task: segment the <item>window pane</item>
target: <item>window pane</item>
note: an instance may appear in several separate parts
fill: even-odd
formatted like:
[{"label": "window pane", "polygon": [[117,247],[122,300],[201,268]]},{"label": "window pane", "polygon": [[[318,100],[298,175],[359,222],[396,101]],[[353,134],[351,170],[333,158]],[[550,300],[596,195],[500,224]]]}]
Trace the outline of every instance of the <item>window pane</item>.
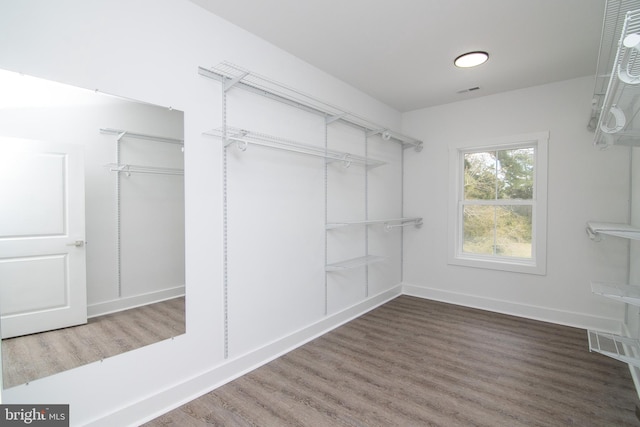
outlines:
[{"label": "window pane", "polygon": [[508,257],[527,258],[532,259],[532,206],[528,205],[512,205],[510,206],[500,206],[496,207],[496,255]]},{"label": "window pane", "polygon": [[495,152],[480,152],[476,153],[464,153],[464,199],[467,200],[490,200],[496,198],[496,163]]},{"label": "window pane", "polygon": [[498,188],[497,193],[499,199],[520,199],[529,200],[533,198],[534,162],[534,147],[523,148],[497,151],[497,184]]},{"label": "window pane", "polygon": [[495,217],[495,207],[491,206],[464,206],[463,211],[463,244],[462,251],[465,253],[494,255]]}]

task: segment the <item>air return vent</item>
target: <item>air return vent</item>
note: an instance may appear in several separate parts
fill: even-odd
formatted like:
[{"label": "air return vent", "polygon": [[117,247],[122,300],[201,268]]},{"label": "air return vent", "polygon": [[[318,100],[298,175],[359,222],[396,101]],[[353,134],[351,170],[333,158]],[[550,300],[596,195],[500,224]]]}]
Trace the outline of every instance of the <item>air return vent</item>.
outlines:
[{"label": "air return vent", "polygon": [[480,87],[476,87],[478,86],[469,88],[466,89],[458,90],[456,93],[460,94],[470,92],[476,91],[480,89]]}]

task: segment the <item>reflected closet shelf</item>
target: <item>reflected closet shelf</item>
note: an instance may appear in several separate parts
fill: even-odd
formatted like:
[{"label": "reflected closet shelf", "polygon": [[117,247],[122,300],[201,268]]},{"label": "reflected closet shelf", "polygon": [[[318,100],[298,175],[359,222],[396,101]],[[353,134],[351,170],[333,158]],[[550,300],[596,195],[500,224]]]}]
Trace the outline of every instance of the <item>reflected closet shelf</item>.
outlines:
[{"label": "reflected closet shelf", "polygon": [[589,330],[588,335],[590,351],[596,352],[640,368],[640,359],[635,355],[640,354],[640,342],[636,339],[629,338],[614,334],[597,331]]},{"label": "reflected closet shelf", "polygon": [[593,282],[591,284],[592,292],[598,295],[637,306],[640,306],[640,287],[627,284],[611,283]]},{"label": "reflected closet shelf", "polygon": [[184,170],[176,168],[158,167],[137,165],[125,164],[110,163],[105,165],[105,167],[108,167],[111,172],[124,173],[128,176],[133,173],[149,174],[168,175],[184,175]]},{"label": "reflected closet shelf", "polygon": [[383,261],[386,259],[385,257],[372,255],[367,255],[369,256],[360,257],[343,261],[336,263],[330,264],[325,267],[325,270],[329,272],[332,271],[342,271],[360,267]]}]

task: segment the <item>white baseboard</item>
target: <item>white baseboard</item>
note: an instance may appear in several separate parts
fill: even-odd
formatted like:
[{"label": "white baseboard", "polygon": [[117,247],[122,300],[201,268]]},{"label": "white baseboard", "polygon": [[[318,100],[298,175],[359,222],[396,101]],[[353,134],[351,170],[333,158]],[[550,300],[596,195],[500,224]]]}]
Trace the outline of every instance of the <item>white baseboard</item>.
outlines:
[{"label": "white baseboard", "polygon": [[200,375],[186,380],[181,383],[136,402],[94,421],[89,424],[93,427],[123,425],[139,425],[161,415],[219,387],[247,373],[296,348],[401,295],[401,284],[391,289],[352,306],[337,313],[328,316],[313,324],[247,354],[228,360],[221,365],[213,368]]},{"label": "white baseboard", "polygon": [[580,313],[569,312],[550,308],[530,305],[458,293],[448,291],[440,289],[435,289],[404,283],[402,287],[403,294],[428,299],[510,315],[585,329],[592,329],[619,334],[622,329],[622,321],[618,319],[606,318]]},{"label": "white baseboard", "polygon": [[163,301],[185,295],[185,285],[177,287],[149,293],[98,303],[87,306],[87,312],[88,318],[104,315],[129,309],[149,304]]}]

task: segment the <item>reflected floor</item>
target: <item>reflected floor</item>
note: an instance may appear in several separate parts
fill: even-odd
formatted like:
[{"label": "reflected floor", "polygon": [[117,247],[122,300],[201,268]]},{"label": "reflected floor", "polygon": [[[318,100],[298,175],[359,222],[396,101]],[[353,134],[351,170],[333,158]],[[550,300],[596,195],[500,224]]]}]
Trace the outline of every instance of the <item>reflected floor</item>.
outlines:
[{"label": "reflected floor", "polygon": [[90,319],[87,324],[73,327],[2,340],[3,378],[4,388],[12,387],[125,352],[185,333],[185,301],[184,296],[165,301]]}]

